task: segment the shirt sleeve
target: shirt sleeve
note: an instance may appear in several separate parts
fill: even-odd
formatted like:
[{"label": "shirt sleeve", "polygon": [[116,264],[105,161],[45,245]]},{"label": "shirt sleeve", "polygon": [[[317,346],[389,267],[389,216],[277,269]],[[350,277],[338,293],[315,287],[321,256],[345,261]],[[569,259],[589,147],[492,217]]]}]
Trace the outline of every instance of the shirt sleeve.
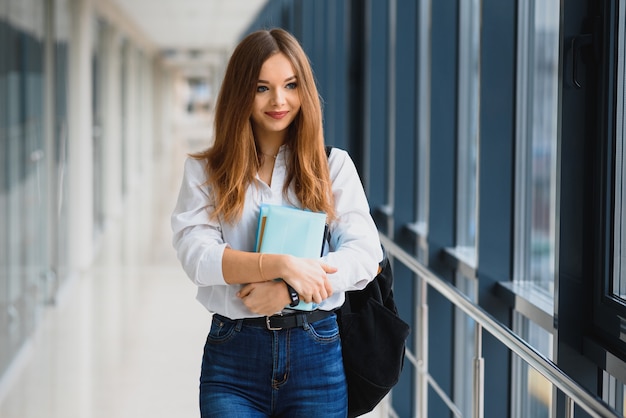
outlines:
[{"label": "shirt sleeve", "polygon": [[183,178],[177,202],[171,217],[171,225],[173,233],[172,242],[183,268],[190,279],[198,286],[222,285],[226,284],[223,276],[222,265],[223,252],[227,245],[224,241],[221,226],[218,220],[211,220],[210,215],[214,209],[214,205],[210,190],[206,183],[206,175],[202,161],[189,157],[185,163]]},{"label": "shirt sleeve", "polygon": [[331,251],[323,257],[328,264],[338,268],[338,272],[328,275],[334,291],[362,290],[377,274],[379,263],[382,259],[383,255],[377,228],[371,216],[368,202],[356,168],[352,160],[346,151],[333,147],[329,160],[330,172],[337,219],[330,226],[331,242]]}]

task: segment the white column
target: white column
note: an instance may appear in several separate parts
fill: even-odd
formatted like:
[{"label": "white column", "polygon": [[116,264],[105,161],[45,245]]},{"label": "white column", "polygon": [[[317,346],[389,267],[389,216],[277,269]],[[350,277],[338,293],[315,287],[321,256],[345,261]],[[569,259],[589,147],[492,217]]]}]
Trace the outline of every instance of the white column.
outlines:
[{"label": "white column", "polygon": [[141,89],[140,106],[139,106],[141,126],[139,130],[139,142],[140,146],[139,155],[142,160],[141,166],[142,172],[141,174],[143,182],[149,181],[153,178],[154,142],[155,141],[153,128],[154,110],[154,98],[152,89],[153,83],[153,71],[151,59],[150,55],[142,54],[140,58],[140,75]]},{"label": "white column", "polygon": [[55,91],[56,69],[54,64],[55,34],[54,4],[53,0],[45,0],[45,12],[44,71],[44,118],[43,125],[45,166],[44,183],[46,200],[44,225],[46,241],[45,246],[45,261],[46,268],[45,283],[43,287],[43,296],[46,304],[54,302],[57,291],[58,279],[55,273],[58,269],[58,238],[59,234],[58,209],[58,178],[55,157]]},{"label": "white column", "polygon": [[91,57],[93,17],[92,0],[70,0],[70,8],[72,15],[69,54],[68,116],[69,122],[69,166],[68,170],[69,180],[69,232],[70,264],[71,268],[81,270],[89,266],[93,258],[93,159]]},{"label": "white column", "polygon": [[121,35],[114,27],[108,27],[105,36],[104,61],[106,65],[103,76],[104,124],[103,128],[104,136],[103,146],[104,158],[104,208],[106,219],[115,219],[120,217],[122,213],[122,164],[122,124],[121,119],[122,105],[121,82],[121,56],[122,52]]},{"label": "white column", "polygon": [[160,157],[166,155],[170,155],[172,151],[172,137],[173,123],[172,118],[174,98],[173,91],[173,80],[170,71],[162,67],[161,68],[156,78],[155,89],[156,95],[155,104],[156,102],[155,116],[155,127],[157,131],[158,144],[157,153]]},{"label": "white column", "polygon": [[138,147],[137,128],[138,121],[137,102],[137,90],[138,86],[137,67],[137,58],[135,49],[132,44],[127,43],[124,48],[124,52],[126,62],[125,69],[125,90],[123,93],[123,99],[125,103],[124,143],[122,145],[124,148],[126,158],[124,163],[125,167],[127,191],[130,192],[137,186],[138,180],[138,156],[136,151]]}]

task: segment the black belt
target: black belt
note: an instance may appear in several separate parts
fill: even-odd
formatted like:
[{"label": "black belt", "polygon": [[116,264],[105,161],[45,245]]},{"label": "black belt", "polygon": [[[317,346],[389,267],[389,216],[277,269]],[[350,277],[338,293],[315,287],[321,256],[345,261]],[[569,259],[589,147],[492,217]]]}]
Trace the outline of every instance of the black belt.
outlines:
[{"label": "black belt", "polygon": [[308,312],[303,312],[284,314],[279,314],[271,316],[251,318],[246,318],[242,320],[244,325],[258,327],[262,327],[272,331],[291,328],[300,327],[307,323],[312,323],[328,317],[334,314],[334,311],[315,310]]}]

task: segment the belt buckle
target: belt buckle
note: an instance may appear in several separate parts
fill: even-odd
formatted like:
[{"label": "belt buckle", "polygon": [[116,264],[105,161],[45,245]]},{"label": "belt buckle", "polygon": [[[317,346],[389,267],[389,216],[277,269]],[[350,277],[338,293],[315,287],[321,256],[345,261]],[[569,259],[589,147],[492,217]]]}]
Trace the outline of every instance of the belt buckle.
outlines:
[{"label": "belt buckle", "polygon": [[271,331],[275,331],[282,330],[282,327],[272,327],[271,324],[271,316],[266,316],[265,318],[266,324],[266,328]]}]

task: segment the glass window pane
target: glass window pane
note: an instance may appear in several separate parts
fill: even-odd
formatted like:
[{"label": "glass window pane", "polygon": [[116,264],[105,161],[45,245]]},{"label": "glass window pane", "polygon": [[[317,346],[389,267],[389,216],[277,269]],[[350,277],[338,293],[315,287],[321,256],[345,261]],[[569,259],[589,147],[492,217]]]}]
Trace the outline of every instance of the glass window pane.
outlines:
[{"label": "glass window pane", "polygon": [[[552,384],[542,375],[515,355],[513,361],[514,380],[513,395],[513,417],[537,417],[548,418],[552,416],[553,392]],[[514,327],[516,331],[526,341],[547,358],[553,360],[553,336],[538,325],[524,317],[517,312],[514,317]]]},{"label": "glass window pane", "polygon": [[70,3],[66,0],[55,0],[54,5],[55,30],[54,37],[54,147],[53,170],[56,181],[56,188],[54,192],[56,209],[54,213],[53,234],[55,238],[51,254],[53,258],[52,264],[56,271],[56,287],[60,287],[60,282],[65,281],[69,276],[69,244],[68,239],[69,211],[67,197],[67,192],[69,188],[69,180],[66,174],[68,163],[68,92],[70,17]]},{"label": "glass window pane", "polygon": [[559,1],[546,1],[535,3],[536,38],[534,44],[535,77],[533,91],[532,157],[532,211],[530,228],[531,232],[531,280],[551,290],[554,280],[554,264],[555,236],[556,156],[558,109],[557,99],[558,89]]},{"label": "glass window pane", "polygon": [[[518,5],[518,37],[517,54],[518,68],[517,79],[515,219],[515,261],[514,280],[531,285],[535,289],[546,293],[546,298],[553,299],[555,277],[557,148],[559,112],[559,70],[560,0],[519,0]],[[553,386],[537,372],[515,356],[513,363],[514,373],[512,391],[513,404],[512,417],[550,417],[552,413]],[[552,357],[554,336],[519,313],[514,314],[513,330],[523,339],[548,358]]]},{"label": "glass window pane", "polygon": [[[459,308],[455,308],[455,338],[454,361],[454,386],[453,391],[454,395],[453,400],[455,404],[461,412],[463,417],[471,417],[474,405],[474,381],[476,350],[476,322]],[[456,287],[468,297],[468,298],[477,304],[477,280],[466,277],[458,271],[456,274]]]},{"label": "glass window pane", "polygon": [[626,416],[626,386],[613,376],[603,370],[602,395],[602,399],[609,405],[615,409],[617,413],[621,414],[621,416]]},{"label": "glass window pane", "polygon": [[0,179],[0,229],[2,236],[4,254],[0,258],[0,365],[0,374],[32,333],[43,308],[43,278],[46,271],[47,213],[46,151],[43,133],[44,111],[44,44],[45,23],[44,16],[45,4],[42,0],[3,1],[0,19],[0,48],[2,52],[0,71],[0,151],[3,155]]},{"label": "glass window pane", "polygon": [[459,65],[458,122],[458,159],[457,196],[458,200],[457,211],[457,231],[456,243],[457,247],[468,247],[472,248],[476,247],[477,210],[476,206],[477,182],[477,154],[479,115],[479,81],[480,73],[479,69],[480,23],[480,0],[475,0],[459,2],[460,13],[459,30]]},{"label": "glass window pane", "polygon": [[558,113],[560,2],[556,0],[542,1],[526,0],[520,1],[518,55],[519,68],[518,84],[517,146],[516,201],[516,280],[530,281],[548,291],[553,293],[554,275],[556,197],[556,158]]},{"label": "glass window pane", "polygon": [[[479,114],[480,6],[480,0],[459,1],[459,15],[458,52],[459,56],[458,83],[458,122],[457,139],[458,143],[457,164],[457,197],[456,218],[457,230],[455,254],[468,266],[475,266],[476,262],[477,196],[477,158]],[[456,308],[455,318],[454,382],[453,399],[455,404],[464,416],[471,416],[473,409],[473,403],[475,344],[475,322],[460,310]],[[456,287],[472,300],[477,301],[476,279],[465,277],[459,270],[456,274]]]}]

